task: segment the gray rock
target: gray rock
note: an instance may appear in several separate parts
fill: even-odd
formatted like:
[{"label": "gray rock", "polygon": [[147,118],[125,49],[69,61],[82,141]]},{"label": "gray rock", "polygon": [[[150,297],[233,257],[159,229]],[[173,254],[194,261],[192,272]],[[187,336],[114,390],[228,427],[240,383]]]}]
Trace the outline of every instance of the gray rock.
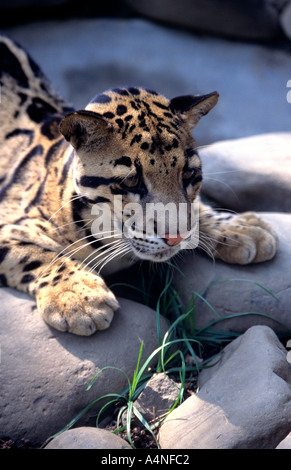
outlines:
[{"label": "gray rock", "polygon": [[291,212],[291,132],[287,133],[275,133],[259,135],[246,138],[218,142],[203,148],[199,152],[202,162],[204,176],[203,180],[202,193],[213,200],[217,207],[225,207],[239,212],[251,210],[266,211]]},{"label": "gray rock", "polygon": [[149,17],[196,30],[227,35],[234,37],[249,39],[268,39],[276,37],[279,33],[279,13],[274,7],[274,3],[268,0],[246,0],[243,2],[232,2],[228,0],[178,0],[160,0],[157,2],[154,0],[128,0],[126,1],[139,12]]},{"label": "gray rock", "polygon": [[82,427],[68,430],[56,437],[45,446],[45,449],[116,449],[132,449],[129,443],[112,433],[103,429],[95,428],[87,426],[89,427]]},{"label": "gray rock", "polygon": [[290,39],[291,39],[291,2],[287,3],[281,14],[280,19],[281,25],[284,32],[286,36]]},{"label": "gray rock", "polygon": [[[0,428],[2,436],[8,436],[14,440],[22,438],[28,439],[33,444],[43,443],[49,437],[60,430],[86,406],[96,399],[108,393],[120,393],[128,386],[124,373],[110,369],[102,372],[88,393],[86,389],[96,373],[106,366],[113,366],[121,369],[131,377],[136,366],[141,341],[144,341],[142,363],[158,346],[156,322],[156,313],[147,307],[129,300],[119,299],[121,307],[116,313],[109,329],[97,332],[92,337],[80,337],[70,334],[58,332],[45,324],[36,309],[34,300],[23,294],[8,288],[0,289],[1,300],[1,321],[0,342],[1,346],[0,389],[1,410],[0,415]],[[167,322],[162,318],[162,331],[166,332]],[[101,407],[101,403],[96,405],[95,411]]]},{"label": "gray rock", "polygon": [[194,132],[199,146],[220,140],[246,137],[250,135],[272,132],[290,132],[290,105],[286,98],[287,94],[286,83],[290,78],[290,51],[286,51],[248,43],[233,42],[211,37],[199,36],[180,30],[179,31],[140,20],[119,20],[97,19],[95,20],[71,20],[63,22],[40,22],[6,29],[5,32],[13,37],[27,48],[49,77],[59,92],[79,109],[84,108],[92,97],[110,87],[126,85],[140,85],[157,90],[170,98],[184,94],[207,93],[216,89],[220,94],[219,103],[210,114],[202,120]]},{"label": "gray rock", "polygon": [[283,347],[274,333],[269,327],[257,326],[251,328],[243,335],[226,347],[223,353],[221,362],[215,366],[197,394],[193,395],[167,417],[160,430],[159,437],[160,444],[163,449],[268,449],[275,448],[290,431],[291,409],[291,368],[286,359],[287,352]]},{"label": "gray rock", "polygon": [[[290,302],[291,288],[291,246],[290,242],[291,224],[291,214],[277,213],[258,213],[273,225],[279,236],[280,244],[277,253],[273,259],[267,262],[245,265],[228,264],[218,260],[213,261],[208,257],[201,254],[185,252],[185,256],[180,260],[179,267],[183,274],[176,272],[174,282],[176,289],[180,292],[183,304],[187,306],[191,298],[193,291],[200,293],[205,300],[215,309],[216,313],[201,299],[197,299],[195,310],[195,327],[199,329],[210,325],[210,328],[227,331],[243,332],[251,326],[264,324],[271,327],[278,333],[288,333],[286,326],[291,330]],[[240,314],[245,312],[254,312],[272,317],[274,320],[256,314],[241,316],[225,320],[224,318],[230,315]],[[262,288],[269,289],[277,298],[275,298]],[[210,323],[219,320],[216,324]],[[277,322],[282,322],[284,326]]]},{"label": "gray rock", "polygon": [[[134,405],[148,423],[152,421],[157,421],[162,418],[172,407],[178,398],[180,386],[166,375],[162,373],[153,375],[138,398],[134,403]],[[134,418],[134,422],[138,422],[138,420]]]},{"label": "gray rock", "polygon": [[291,449],[291,433],[289,433],[279,444],[276,448],[277,449]]}]

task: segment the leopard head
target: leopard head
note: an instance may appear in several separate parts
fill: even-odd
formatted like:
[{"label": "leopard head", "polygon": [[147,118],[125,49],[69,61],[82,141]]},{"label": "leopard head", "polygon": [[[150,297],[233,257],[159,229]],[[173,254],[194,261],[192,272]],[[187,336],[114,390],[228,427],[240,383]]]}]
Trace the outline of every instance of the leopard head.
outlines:
[{"label": "leopard head", "polygon": [[[164,261],[172,257],[191,240],[193,244],[193,230],[197,231],[197,214],[193,208],[202,184],[202,175],[201,164],[191,130],[198,124],[201,117],[208,113],[218,102],[218,93],[214,92],[206,95],[190,95],[177,97],[169,100],[154,91],[132,87],[112,89],[94,97],[85,109],[71,113],[64,118],[60,125],[61,132],[74,149],[74,184],[77,194],[81,195],[92,208],[92,213],[103,204],[107,207],[107,218],[111,218],[111,224],[107,230],[113,238],[118,233],[138,258],[154,261]],[[101,230],[98,236],[98,230],[95,235],[102,238]],[[181,231],[181,219],[183,219],[183,227]],[[104,239],[111,239],[108,235]]]}]

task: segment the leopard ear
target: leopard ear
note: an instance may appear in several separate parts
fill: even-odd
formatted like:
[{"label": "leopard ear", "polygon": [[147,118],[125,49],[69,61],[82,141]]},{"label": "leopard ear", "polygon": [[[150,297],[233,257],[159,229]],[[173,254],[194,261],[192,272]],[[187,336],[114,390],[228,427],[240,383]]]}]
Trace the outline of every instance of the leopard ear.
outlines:
[{"label": "leopard ear", "polygon": [[60,131],[68,142],[77,150],[81,149],[85,151],[87,146],[88,151],[93,148],[101,144],[101,142],[109,136],[113,129],[112,124],[98,114],[91,111],[84,110],[81,110],[71,113],[64,117],[60,124]]},{"label": "leopard ear", "polygon": [[170,101],[170,107],[172,111],[180,113],[184,117],[185,117],[191,127],[195,127],[198,123],[201,117],[207,114],[218,102],[219,95],[216,91],[205,95],[189,95],[181,96],[174,98]]}]

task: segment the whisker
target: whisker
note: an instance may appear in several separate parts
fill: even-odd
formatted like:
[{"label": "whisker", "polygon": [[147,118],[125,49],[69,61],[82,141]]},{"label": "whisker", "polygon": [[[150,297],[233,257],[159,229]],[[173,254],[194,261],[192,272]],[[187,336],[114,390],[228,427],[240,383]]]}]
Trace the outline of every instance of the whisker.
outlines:
[{"label": "whisker", "polygon": [[[81,275],[81,271],[86,270],[89,265],[93,263],[96,259],[101,257],[101,263],[104,258],[104,257],[108,256],[108,251],[110,255],[110,253],[121,245],[121,240],[116,240],[112,242],[97,249],[92,253],[88,256],[82,262],[78,268],[78,271]],[[85,266],[84,264],[85,260],[92,256],[94,256],[94,258],[89,260],[86,264]],[[90,268],[87,272],[91,272],[95,269],[94,268]],[[100,250],[102,252],[98,254],[97,254]],[[114,245],[115,243],[115,246],[111,246]],[[74,275],[77,275],[77,271],[76,274]]]},{"label": "whisker", "polygon": [[[50,267],[57,261],[63,258],[64,257],[69,257],[73,255],[80,250],[92,244],[98,240],[96,239],[95,239],[85,244],[83,244],[66,253],[63,253],[67,250],[78,243],[89,238],[94,235],[90,234],[77,240],[69,245],[59,252],[53,259],[39,275],[37,278],[38,281]],[[110,235],[108,237],[104,237],[101,239],[110,238],[114,235]],[[107,232],[103,232],[106,233],[112,233],[109,231]],[[63,262],[61,266],[63,266]]]},{"label": "whisker", "polygon": [[82,195],[77,195],[72,197],[64,204],[53,214],[52,215],[48,220],[50,221],[54,216],[68,204],[71,202],[72,202],[83,197]]},{"label": "whisker", "polygon": [[101,266],[98,271],[98,273],[99,275],[101,271],[106,265],[107,264],[112,261],[115,257],[120,256],[120,257],[125,256],[125,254],[131,251],[131,248],[129,246],[125,246],[122,251],[118,251],[106,260]]},{"label": "whisker", "polygon": [[81,230],[92,221],[91,217],[90,219],[82,219],[75,221],[70,222],[65,224],[60,225],[55,228],[49,230],[48,232],[56,231],[57,230],[61,228],[66,226],[73,225],[79,222],[83,222],[87,221],[87,223],[82,227],[79,229]]},{"label": "whisker", "polygon": [[[105,244],[97,249],[92,253],[89,254],[80,264],[80,269],[86,269],[88,265],[89,265],[94,262],[97,257],[104,255],[106,255],[106,252],[111,249],[115,248],[116,247],[112,245],[116,245],[122,241],[118,240],[115,240],[111,242],[106,244]],[[95,257],[94,258],[89,260],[88,263],[84,264],[88,258],[92,257],[93,256]],[[98,256],[94,256],[94,255],[98,253],[100,251],[102,252],[97,255]]]},{"label": "whisker", "polygon": [[[210,172],[203,172],[204,177],[205,176],[209,175],[222,174],[235,173],[242,172],[245,170],[225,170],[227,171],[213,172],[214,173]],[[219,179],[218,181],[220,181]]]},{"label": "whisker", "polygon": [[204,179],[215,181],[220,183],[227,187],[232,193],[234,197],[238,200],[239,200],[239,197],[235,192],[231,186],[227,183],[218,179],[212,178],[206,176]]}]

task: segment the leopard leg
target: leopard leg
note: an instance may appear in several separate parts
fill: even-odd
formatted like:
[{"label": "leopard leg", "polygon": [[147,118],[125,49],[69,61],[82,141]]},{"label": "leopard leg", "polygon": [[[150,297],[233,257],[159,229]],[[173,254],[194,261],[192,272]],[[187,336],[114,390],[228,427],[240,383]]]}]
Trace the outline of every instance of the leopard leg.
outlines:
[{"label": "leopard leg", "polygon": [[[0,237],[0,280],[3,286],[9,286],[28,293],[36,298],[37,306],[39,311],[46,322],[57,330],[70,332],[75,334],[88,336],[96,331],[108,328],[113,318],[113,313],[119,306],[114,294],[110,291],[101,277],[94,273],[82,267],[80,262],[66,257],[59,257],[57,251],[53,251],[53,247],[57,250],[57,244],[49,239],[39,240],[39,246],[29,240],[29,233],[25,236],[25,229],[17,227],[6,229]],[[8,231],[21,231],[23,240],[15,239],[15,233],[7,238]]]},{"label": "leopard leg", "polygon": [[266,261],[273,258],[277,250],[279,243],[278,236],[272,226],[261,217],[255,213],[251,212],[247,212],[240,214],[234,214],[226,212],[218,212],[201,203],[199,224],[200,228],[200,246],[206,245],[209,254],[228,263],[246,264]]}]

